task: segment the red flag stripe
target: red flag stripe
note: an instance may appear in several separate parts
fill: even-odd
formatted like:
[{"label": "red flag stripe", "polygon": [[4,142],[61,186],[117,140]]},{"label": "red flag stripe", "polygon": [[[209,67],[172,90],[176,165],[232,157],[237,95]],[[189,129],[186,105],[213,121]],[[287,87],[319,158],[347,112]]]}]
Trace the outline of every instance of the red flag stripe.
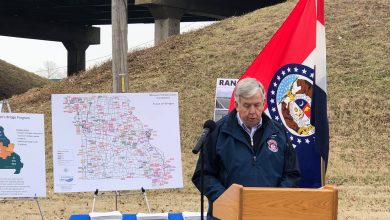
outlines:
[{"label": "red flag stripe", "polygon": [[317,0],[317,19],[321,24],[325,25],[324,14],[324,0]]}]

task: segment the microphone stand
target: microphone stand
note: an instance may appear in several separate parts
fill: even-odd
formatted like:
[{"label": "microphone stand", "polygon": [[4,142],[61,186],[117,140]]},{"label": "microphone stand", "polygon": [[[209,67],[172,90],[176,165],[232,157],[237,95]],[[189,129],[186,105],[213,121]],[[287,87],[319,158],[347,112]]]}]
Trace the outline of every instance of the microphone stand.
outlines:
[{"label": "microphone stand", "polygon": [[195,155],[196,154],[200,151],[200,155],[199,159],[201,164],[200,171],[200,181],[201,201],[201,220],[205,219],[204,218],[204,146],[207,141],[206,141],[208,134],[214,130],[216,126],[216,123],[212,120],[207,120],[204,124],[203,129],[204,127],[203,132],[201,136],[199,138],[196,145],[195,146],[192,151]]},{"label": "microphone stand", "polygon": [[[204,148],[204,143],[202,143],[200,147],[200,155],[199,159],[201,164],[200,175],[200,183],[201,201],[201,214],[200,219],[203,220],[204,220],[204,153],[203,146]],[[194,154],[196,154],[199,152],[193,151]]]},{"label": "microphone stand", "polygon": [[204,220],[204,153],[203,148],[204,144],[202,144],[200,152],[201,166],[201,184],[200,182],[201,188],[201,220]]}]

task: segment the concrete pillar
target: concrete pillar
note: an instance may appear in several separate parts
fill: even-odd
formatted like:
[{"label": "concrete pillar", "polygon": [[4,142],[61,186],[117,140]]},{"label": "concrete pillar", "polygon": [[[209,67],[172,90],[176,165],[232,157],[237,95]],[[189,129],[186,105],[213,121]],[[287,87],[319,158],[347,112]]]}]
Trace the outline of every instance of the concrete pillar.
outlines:
[{"label": "concrete pillar", "polygon": [[164,41],[169,37],[175,35],[180,34],[180,20],[184,12],[182,9],[174,8],[165,6],[161,6],[151,5],[149,8],[155,20],[155,45],[159,44],[159,43]]},{"label": "concrete pillar", "polygon": [[85,52],[89,45],[88,43],[78,42],[62,42],[63,44],[66,48],[68,52],[67,61],[67,75],[68,77],[73,75],[80,71],[81,71],[85,70],[86,66],[86,57]]}]

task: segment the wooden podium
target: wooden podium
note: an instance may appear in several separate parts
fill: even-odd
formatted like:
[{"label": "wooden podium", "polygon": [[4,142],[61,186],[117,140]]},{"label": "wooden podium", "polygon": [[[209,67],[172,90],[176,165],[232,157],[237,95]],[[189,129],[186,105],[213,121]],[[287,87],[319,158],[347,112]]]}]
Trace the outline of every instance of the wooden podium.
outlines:
[{"label": "wooden podium", "polygon": [[256,187],[244,187],[240,185],[234,184],[223,193],[213,204],[213,216],[222,220],[257,220],[261,219],[268,220],[337,220],[338,196],[337,189],[333,186],[326,186],[320,189],[300,188],[278,188]]}]

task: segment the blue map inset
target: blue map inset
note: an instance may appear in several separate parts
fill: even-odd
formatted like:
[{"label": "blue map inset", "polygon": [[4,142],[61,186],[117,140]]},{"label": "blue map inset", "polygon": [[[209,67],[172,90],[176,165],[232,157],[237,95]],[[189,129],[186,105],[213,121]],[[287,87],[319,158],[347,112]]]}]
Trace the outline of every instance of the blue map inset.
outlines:
[{"label": "blue map inset", "polygon": [[10,142],[10,140],[5,136],[4,129],[1,125],[0,128],[0,169],[15,169],[14,175],[15,174],[19,174],[22,168],[23,168],[23,164],[19,155],[14,152],[14,144]]}]

